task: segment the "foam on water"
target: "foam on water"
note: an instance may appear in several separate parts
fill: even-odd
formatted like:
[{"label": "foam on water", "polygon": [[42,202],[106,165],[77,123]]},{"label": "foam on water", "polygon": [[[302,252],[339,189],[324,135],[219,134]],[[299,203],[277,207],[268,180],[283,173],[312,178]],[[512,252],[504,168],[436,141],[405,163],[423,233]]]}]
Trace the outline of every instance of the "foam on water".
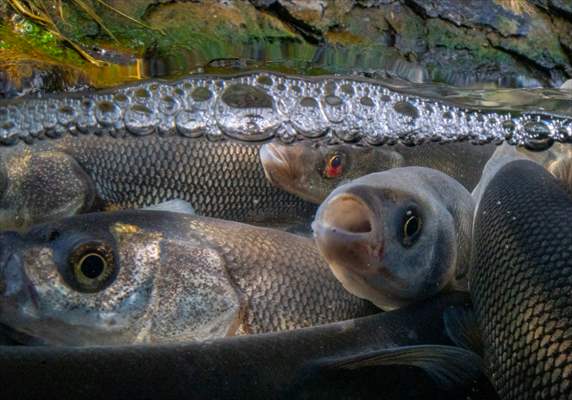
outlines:
[{"label": "foam on water", "polygon": [[547,110],[542,104],[543,96],[538,96],[538,108],[515,105],[512,109],[503,104],[495,109],[495,102],[456,101],[427,95],[427,90],[415,91],[415,87],[395,86],[386,82],[347,77],[301,78],[263,72],[229,77],[194,76],[173,82],[150,81],[100,92],[67,94],[0,102],[0,141],[4,146],[23,140],[30,143],[38,139],[58,137],[66,133],[109,134],[113,136],[158,134],[191,137],[208,136],[211,140],[226,137],[246,141],[262,141],[274,138],[289,142],[297,138],[350,141],[373,145],[401,142],[414,145],[428,140],[445,142],[467,140],[476,143],[507,141],[512,144],[525,144],[539,151],[555,141],[568,142],[572,136],[572,99],[560,99],[560,110]]}]

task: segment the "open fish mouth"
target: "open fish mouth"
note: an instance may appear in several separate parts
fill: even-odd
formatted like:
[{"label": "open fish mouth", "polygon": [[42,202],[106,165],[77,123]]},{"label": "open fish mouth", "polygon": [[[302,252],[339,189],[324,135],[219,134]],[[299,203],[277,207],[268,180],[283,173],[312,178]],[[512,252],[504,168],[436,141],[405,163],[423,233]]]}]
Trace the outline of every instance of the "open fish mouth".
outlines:
[{"label": "open fish mouth", "polygon": [[332,266],[340,266],[344,269],[353,271],[362,275],[376,274],[378,265],[383,256],[384,249],[383,240],[376,240],[375,225],[375,217],[373,211],[362,199],[350,193],[342,193],[324,202],[320,208],[315,220],[312,225],[316,242],[321,253]]},{"label": "open fish mouth", "polygon": [[344,231],[350,234],[357,234],[368,233],[372,231],[372,222],[373,216],[368,206],[361,199],[349,194],[342,194],[329,201],[327,206],[321,214],[320,223],[325,227],[330,227],[336,230]]}]

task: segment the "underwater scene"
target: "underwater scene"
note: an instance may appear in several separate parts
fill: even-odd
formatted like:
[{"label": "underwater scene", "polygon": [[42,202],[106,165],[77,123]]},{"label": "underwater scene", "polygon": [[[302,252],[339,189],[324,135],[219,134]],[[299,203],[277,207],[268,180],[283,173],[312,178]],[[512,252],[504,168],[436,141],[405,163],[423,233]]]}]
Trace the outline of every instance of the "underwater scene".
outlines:
[{"label": "underwater scene", "polygon": [[572,6],[572,2],[557,0],[287,0],[170,0],[0,0],[0,399],[353,399],[572,400]]}]

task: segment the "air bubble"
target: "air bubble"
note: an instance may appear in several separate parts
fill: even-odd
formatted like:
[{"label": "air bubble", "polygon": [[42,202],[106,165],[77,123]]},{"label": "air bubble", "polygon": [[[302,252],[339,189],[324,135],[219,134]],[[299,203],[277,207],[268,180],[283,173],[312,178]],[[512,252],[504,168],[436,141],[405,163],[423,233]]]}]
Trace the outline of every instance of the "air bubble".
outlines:
[{"label": "air bubble", "polygon": [[541,121],[529,121],[524,124],[523,128],[527,135],[524,146],[531,151],[543,151],[548,149],[554,144],[554,140],[551,136],[551,132],[549,126],[545,122]]},{"label": "air bubble", "polygon": [[143,88],[139,88],[135,90],[134,95],[136,99],[136,100],[143,101],[144,101],[150,98],[151,96],[150,92],[147,89]]},{"label": "air bubble", "polygon": [[218,125],[223,132],[232,137],[249,141],[256,140],[263,140],[272,137],[281,123],[281,118],[275,110],[273,106],[273,100],[267,93],[260,89],[247,85],[232,85],[227,88],[217,103],[216,107],[215,117]]},{"label": "air bubble", "polygon": [[328,120],[333,123],[341,123],[348,115],[350,111],[348,104],[338,97],[333,95],[328,95],[323,99],[322,104],[322,108],[325,115]]},{"label": "air bubble", "polygon": [[374,102],[371,98],[367,96],[364,96],[360,98],[360,105],[367,107],[375,107],[375,103]]},{"label": "air bubble", "polygon": [[76,112],[74,108],[68,105],[64,105],[58,109],[58,113],[57,117],[60,124],[66,126],[75,122],[76,114]]},{"label": "air bubble", "polygon": [[352,85],[347,83],[342,85],[341,84],[340,90],[346,95],[350,97],[354,95],[355,91]]},{"label": "air bubble", "polygon": [[228,106],[235,109],[256,108],[273,108],[273,98],[263,90],[252,86],[241,84],[236,84],[228,87],[221,96],[221,101]]},{"label": "air bubble", "polygon": [[3,137],[7,137],[11,135],[14,130],[15,132],[16,126],[16,124],[12,121],[5,121],[1,123],[0,124],[0,136]]},{"label": "air bubble", "polygon": [[172,115],[176,113],[178,111],[180,107],[180,103],[178,99],[169,95],[166,95],[161,97],[158,107],[160,113],[168,115]]},{"label": "air bubble", "polygon": [[124,119],[126,128],[133,134],[141,136],[151,134],[155,129],[158,123],[158,121],[153,112],[145,106],[140,104],[135,104],[125,114]]},{"label": "air bubble", "polygon": [[49,105],[43,104],[42,105],[42,124],[43,122],[44,129],[51,129],[55,128],[58,124],[58,121],[57,116],[55,112],[52,112],[53,105],[47,104]]},{"label": "air bubble", "polygon": [[374,120],[378,114],[378,110],[374,101],[370,96],[364,96],[359,99],[359,104],[353,107],[351,111],[351,116],[355,118],[355,121],[361,125],[365,124],[368,125],[372,125]]},{"label": "air bubble", "polygon": [[113,96],[114,103],[115,102],[116,102],[120,104],[128,104],[129,102],[129,97],[127,96],[123,93],[118,93]]},{"label": "air bubble", "polygon": [[256,80],[257,83],[261,85],[268,86],[272,86],[273,82],[272,78],[270,76],[266,75],[260,75]]},{"label": "air bubble", "polygon": [[204,87],[199,87],[195,89],[194,89],[191,94],[191,98],[196,102],[204,102],[210,100],[213,96],[213,94],[208,88]]},{"label": "air bubble", "polygon": [[95,117],[100,124],[104,126],[111,126],[117,122],[121,115],[121,111],[119,107],[114,103],[110,101],[102,101],[97,103],[95,111]]},{"label": "air bubble", "polygon": [[175,119],[175,123],[177,131],[183,136],[188,137],[197,137],[201,136],[204,132],[207,124],[207,120],[205,117],[205,112],[201,110],[191,110],[187,109],[179,112]]},{"label": "air bubble", "polygon": [[300,86],[296,85],[291,85],[289,89],[292,93],[301,94],[302,92],[302,90]]},{"label": "air bubble", "polygon": [[318,102],[313,97],[304,97],[295,106],[290,115],[290,120],[295,129],[305,136],[312,138],[321,136],[326,133],[330,126],[328,122],[321,112]]},{"label": "air bubble", "polygon": [[417,108],[412,104],[408,102],[404,101],[398,101],[394,106],[394,110],[399,113],[403,115],[412,119],[418,118],[419,116],[419,112]]},{"label": "air bubble", "polygon": [[[399,92],[399,85],[391,87],[358,79],[329,77],[325,80],[287,77],[266,72],[223,78],[190,77],[174,83],[152,82],[85,96],[80,99],[74,95],[10,101],[0,106],[0,136],[12,136],[30,142],[37,138],[54,137],[68,132],[74,135],[78,132],[100,134],[125,135],[131,132],[138,134],[172,134],[177,130],[181,135],[196,136],[205,135],[212,140],[226,135],[242,140],[260,140],[276,136],[285,141],[295,140],[301,136],[313,138],[328,134],[328,138],[337,137],[344,141],[362,140],[366,144],[375,145],[399,141],[412,144],[432,139],[446,142],[466,140],[476,143],[507,141],[512,144],[524,144],[531,150],[541,151],[549,147],[556,141],[566,142],[572,139],[572,124],[566,110],[562,111],[564,116],[545,114],[531,114],[528,108],[520,112],[496,111],[485,106],[485,110],[464,108],[413,94],[410,90]],[[537,109],[543,109],[541,100]],[[458,96],[450,99],[455,102]]]}]

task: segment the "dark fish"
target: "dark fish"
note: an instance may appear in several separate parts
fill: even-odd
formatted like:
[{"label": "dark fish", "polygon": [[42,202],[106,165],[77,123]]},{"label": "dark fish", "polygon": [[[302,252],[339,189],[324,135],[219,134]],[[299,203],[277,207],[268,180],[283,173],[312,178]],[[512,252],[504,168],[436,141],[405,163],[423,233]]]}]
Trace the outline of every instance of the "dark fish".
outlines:
[{"label": "dark fish", "polygon": [[35,227],[23,237],[11,231],[0,235],[0,323],[50,344],[88,345],[93,344],[160,343],[200,340],[230,335],[289,330],[354,318],[379,312],[373,305],[346,292],[321,258],[312,239],[280,231],[233,222],[164,211],[127,210],[119,212],[86,214]]},{"label": "dark fish", "polygon": [[151,136],[114,138],[110,136],[80,135],[40,142],[32,146],[22,145],[0,149],[0,229],[23,229],[33,224],[53,220],[87,211],[138,208],[174,199],[188,201],[199,215],[256,223],[307,221],[315,211],[316,207],[272,186],[266,179],[259,160],[259,145],[230,142],[210,142],[204,139]]},{"label": "dark fish", "polygon": [[474,231],[473,267],[470,278],[471,293],[484,342],[487,365],[494,384],[503,400],[545,399],[562,400],[572,398],[572,227],[570,223],[572,214],[572,199],[557,180],[540,166],[528,160],[517,160],[502,166],[485,187],[476,212]]},{"label": "dark fish", "polygon": [[[142,398],[234,399],[366,399],[377,398],[403,400],[445,398],[495,399],[495,394],[483,377],[473,381],[478,364],[461,369],[459,361],[446,365],[431,356],[430,349],[452,344],[444,323],[447,312],[469,310],[468,294],[451,293],[396,311],[328,325],[286,332],[221,339],[198,344],[126,346],[74,348],[66,347],[0,347],[0,375],[2,379],[1,393],[7,398],[45,399],[58,398],[109,399]],[[375,349],[385,358],[379,363],[388,367],[371,367],[352,370],[343,367],[347,357],[356,354],[368,354]],[[449,353],[458,357],[458,352],[454,349]]]},{"label": "dark fish", "polygon": [[553,143],[549,148],[542,151],[534,151],[524,146],[513,146],[503,142],[495,151],[483,169],[482,177],[478,185],[474,189],[472,194],[477,202],[482,195],[482,190],[503,166],[512,161],[520,159],[533,161],[541,165],[549,172],[557,178],[560,183],[564,188],[572,193],[572,148],[569,144]]},{"label": "dark fish", "polygon": [[453,288],[467,291],[467,275],[470,259],[471,234],[474,202],[469,192],[454,179],[439,171],[421,167],[406,167],[370,174],[350,182],[335,189],[320,206],[313,224],[314,234],[319,250],[336,276],[351,293],[371,301],[382,309],[388,310],[435,295],[439,291]]},{"label": "dark fish", "polygon": [[469,143],[426,143],[413,147],[399,144],[375,147],[369,147],[346,144],[329,145],[324,143],[315,143],[303,142],[289,145],[274,142],[262,146],[260,153],[261,161],[267,178],[275,185],[308,201],[319,204],[339,185],[368,174],[399,167],[415,166],[426,167],[438,170],[456,179],[470,191],[478,184],[483,168],[495,149],[496,145],[473,145]]}]

